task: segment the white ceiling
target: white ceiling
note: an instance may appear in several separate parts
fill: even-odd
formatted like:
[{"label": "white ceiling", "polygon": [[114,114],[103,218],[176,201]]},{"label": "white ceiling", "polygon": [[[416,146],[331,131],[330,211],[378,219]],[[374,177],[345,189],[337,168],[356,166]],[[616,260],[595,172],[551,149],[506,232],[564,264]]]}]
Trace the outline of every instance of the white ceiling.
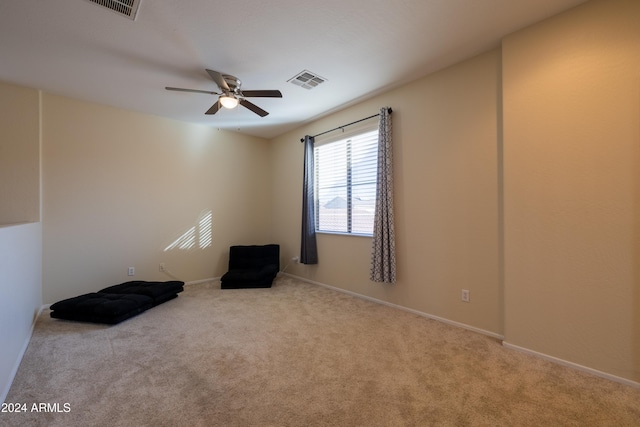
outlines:
[{"label": "white ceiling", "polygon": [[[142,0],[137,19],[133,21],[85,0],[0,0],[0,81],[42,89],[48,92],[136,111],[270,138],[333,111],[497,46],[503,36],[581,3],[586,0],[332,0],[315,1],[293,0]],[[251,98],[252,102],[271,113],[263,119],[244,108],[222,110],[212,117],[203,114],[216,100],[214,95],[166,91],[165,86],[218,91],[205,67],[241,78],[243,89],[280,89],[283,99]],[[305,68],[328,80],[313,90],[308,90],[286,82]]]}]

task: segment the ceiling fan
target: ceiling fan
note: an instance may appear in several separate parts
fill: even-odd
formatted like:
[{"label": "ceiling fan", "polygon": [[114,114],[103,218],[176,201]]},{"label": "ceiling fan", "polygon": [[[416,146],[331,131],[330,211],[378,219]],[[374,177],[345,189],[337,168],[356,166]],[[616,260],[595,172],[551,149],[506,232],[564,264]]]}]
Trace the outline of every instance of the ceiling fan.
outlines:
[{"label": "ceiling fan", "polygon": [[202,93],[214,95],[220,95],[215,104],[204,113],[208,115],[213,115],[222,107],[233,109],[239,104],[262,117],[270,114],[261,108],[245,99],[248,97],[265,97],[282,98],[282,93],[278,90],[241,90],[241,82],[237,77],[220,73],[214,70],[206,69],[207,72],[217,85],[220,92],[170,87],[164,87],[168,90],[188,92]]}]

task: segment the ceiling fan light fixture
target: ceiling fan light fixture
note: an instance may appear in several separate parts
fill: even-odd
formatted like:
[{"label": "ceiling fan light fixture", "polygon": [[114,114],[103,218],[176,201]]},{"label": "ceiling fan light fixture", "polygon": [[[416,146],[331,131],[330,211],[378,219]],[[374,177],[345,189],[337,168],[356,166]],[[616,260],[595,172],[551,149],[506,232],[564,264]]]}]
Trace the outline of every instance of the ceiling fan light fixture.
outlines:
[{"label": "ceiling fan light fixture", "polygon": [[239,101],[237,98],[230,96],[221,96],[220,98],[220,102],[222,106],[228,109],[232,109],[238,106]]}]

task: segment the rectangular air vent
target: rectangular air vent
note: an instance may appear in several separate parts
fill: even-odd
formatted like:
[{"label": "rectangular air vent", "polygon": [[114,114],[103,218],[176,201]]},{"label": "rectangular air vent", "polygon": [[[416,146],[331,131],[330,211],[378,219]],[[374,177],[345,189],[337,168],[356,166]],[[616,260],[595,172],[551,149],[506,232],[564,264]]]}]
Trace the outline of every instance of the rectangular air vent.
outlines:
[{"label": "rectangular air vent", "polygon": [[300,86],[306,89],[313,89],[327,80],[307,70],[304,70],[287,81],[295,85]]},{"label": "rectangular air vent", "polygon": [[88,1],[106,8],[130,19],[135,20],[139,6],[141,0],[88,0]]}]

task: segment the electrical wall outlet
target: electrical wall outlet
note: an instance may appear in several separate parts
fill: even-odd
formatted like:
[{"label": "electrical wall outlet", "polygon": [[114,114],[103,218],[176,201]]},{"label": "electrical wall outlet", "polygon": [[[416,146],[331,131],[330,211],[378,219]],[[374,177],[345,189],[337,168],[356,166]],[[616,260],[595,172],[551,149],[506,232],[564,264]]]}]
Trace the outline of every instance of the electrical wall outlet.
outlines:
[{"label": "electrical wall outlet", "polygon": [[134,276],[135,274],[135,268],[133,267],[129,267],[128,270],[128,276]]},{"label": "electrical wall outlet", "polygon": [[299,257],[297,256],[295,256],[291,258],[291,261],[295,262],[293,263],[298,263],[299,261]]},{"label": "electrical wall outlet", "polygon": [[163,262],[159,264],[159,270],[160,272],[164,272],[166,271],[165,262],[164,264]]},{"label": "electrical wall outlet", "polygon": [[464,302],[470,302],[470,291],[465,289],[462,289],[461,296],[461,300]]}]

